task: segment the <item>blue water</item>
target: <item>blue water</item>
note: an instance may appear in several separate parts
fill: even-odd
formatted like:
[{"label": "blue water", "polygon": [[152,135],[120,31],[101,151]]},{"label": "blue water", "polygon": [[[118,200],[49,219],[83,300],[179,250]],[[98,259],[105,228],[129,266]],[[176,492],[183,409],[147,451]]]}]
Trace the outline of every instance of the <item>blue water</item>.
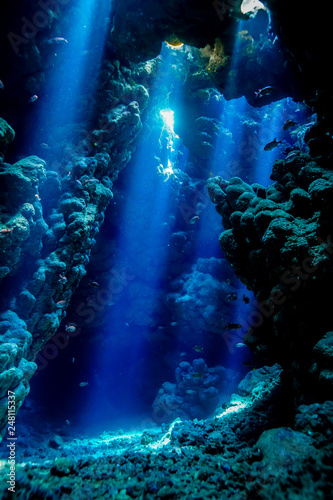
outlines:
[{"label": "blue water", "polygon": [[[47,410],[60,419],[87,426],[102,422],[110,424],[124,420],[151,418],[151,405],[162,383],[173,380],[178,363],[203,357],[208,366],[223,365],[243,375],[254,358],[246,347],[238,350],[230,348],[232,335],[240,344],[247,329],[216,331],[217,314],[222,324],[245,324],[255,298],[236,277],[225,262],[217,272],[219,262],[223,257],[217,239],[222,230],[221,219],[209,199],[205,185],[206,178],[222,175],[226,180],[238,175],[249,183],[269,184],[271,168],[275,159],[283,158],[285,149],[294,147],[299,137],[283,131],[283,122],[292,118],[301,123],[309,117],[307,111],[289,98],[254,110],[243,98],[227,102],[217,91],[212,90],[211,99],[202,105],[202,115],[218,121],[213,155],[202,163],[200,176],[196,174],[190,140],[182,140],[184,125],[184,84],[186,79],[174,67],[185,68],[190,59],[187,47],[175,50],[165,45],[162,52],[162,60],[148,107],[141,116],[145,123],[132,158],[114,186],[114,197],[106,213],[106,217],[88,272],[67,313],[66,321],[74,317],[82,332],[32,383],[31,397],[44,400]],[[78,120],[80,116],[79,95],[87,84],[92,98],[96,89],[90,79],[91,66],[84,61],[94,61],[94,71],[98,70],[101,59],[103,33],[91,45],[91,38],[96,36],[87,15],[90,29],[83,27],[84,18],[68,32],[68,39],[72,36],[74,49],[83,55],[76,64],[50,75],[49,96],[40,112],[40,123],[45,123],[45,140],[52,145],[52,139],[68,120]],[[212,293],[231,297],[224,304],[201,293],[211,287]],[[283,144],[271,151],[264,151],[264,146],[275,138],[283,140]],[[91,11],[103,19],[108,16],[106,9]],[[88,280],[99,281],[100,289],[89,288]],[[79,317],[77,312],[82,302],[87,315]],[[214,325],[210,331],[205,319],[214,317]],[[50,125],[46,117],[52,109],[54,120]],[[86,381],[88,385],[80,388],[80,383]],[[93,5],[88,2],[86,14]],[[87,46],[92,53],[84,54]]]}]

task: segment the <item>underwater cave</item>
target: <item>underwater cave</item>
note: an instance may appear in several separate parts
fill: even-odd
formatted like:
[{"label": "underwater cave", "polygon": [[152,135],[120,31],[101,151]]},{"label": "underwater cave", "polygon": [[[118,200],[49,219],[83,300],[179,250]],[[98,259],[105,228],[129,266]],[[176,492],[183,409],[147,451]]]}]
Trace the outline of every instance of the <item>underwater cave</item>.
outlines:
[{"label": "underwater cave", "polygon": [[0,499],[144,499],[321,500],[333,498],[333,322],[331,312],[333,272],[333,80],[327,63],[331,44],[329,17],[320,6],[282,0],[163,0],[17,0],[0,6],[0,449]]}]

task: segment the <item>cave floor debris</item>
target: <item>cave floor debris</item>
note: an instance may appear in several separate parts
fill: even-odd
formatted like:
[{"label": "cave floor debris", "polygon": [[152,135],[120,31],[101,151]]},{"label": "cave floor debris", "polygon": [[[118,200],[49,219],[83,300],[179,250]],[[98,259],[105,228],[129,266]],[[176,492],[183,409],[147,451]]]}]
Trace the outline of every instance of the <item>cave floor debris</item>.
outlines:
[{"label": "cave floor debris", "polygon": [[[98,436],[75,436],[72,430],[62,436],[50,434],[44,445],[34,448],[33,454],[16,464],[16,499],[94,499],[107,498],[117,500],[136,498],[149,500],[154,498],[199,499],[229,498],[234,500],[259,499],[299,499],[322,500],[331,498],[332,486],[332,456],[333,402],[302,407],[296,416],[294,428],[274,425],[274,414],[267,405],[267,391],[263,391],[261,397],[255,398],[235,395],[230,406],[209,420],[176,421],[170,426],[132,429],[128,432],[121,430],[103,433]],[[0,460],[0,476],[4,479],[9,469],[6,460]],[[1,499],[12,498],[7,490],[3,490]]]}]

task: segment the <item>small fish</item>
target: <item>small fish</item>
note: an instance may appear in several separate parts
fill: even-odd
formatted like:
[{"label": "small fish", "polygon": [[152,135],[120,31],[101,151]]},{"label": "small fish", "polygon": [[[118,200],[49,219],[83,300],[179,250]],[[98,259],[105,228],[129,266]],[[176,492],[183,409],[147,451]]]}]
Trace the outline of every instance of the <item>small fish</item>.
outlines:
[{"label": "small fish", "polygon": [[226,297],[226,299],[228,302],[237,300],[237,294],[233,293],[228,293]]},{"label": "small fish", "polygon": [[67,305],[67,301],[63,300],[61,300],[56,303],[56,307],[60,309],[65,308]]},{"label": "small fish", "polygon": [[68,427],[70,425],[70,421],[67,419],[66,418],[65,422]]},{"label": "small fish", "polygon": [[182,357],[186,356],[186,352],[181,352],[180,355]]},{"label": "small fish", "polygon": [[29,103],[32,103],[38,100],[38,96],[36,95],[33,95],[31,98],[30,96]]},{"label": "small fish", "polygon": [[128,322],[126,322],[125,321],[124,326],[129,327],[130,326]]},{"label": "small fish", "polygon": [[210,171],[209,176],[212,177],[213,175],[212,171],[211,173]]},{"label": "small fish", "polygon": [[0,234],[7,234],[13,231],[13,228],[4,228],[0,230]]},{"label": "small fish", "polygon": [[192,217],[189,222],[190,224],[194,224],[197,223],[198,219],[199,221],[199,216],[197,215],[193,217]]},{"label": "small fish", "polygon": [[235,330],[243,328],[242,327],[242,325],[236,323],[232,323],[228,322],[225,326],[225,329],[231,330]]},{"label": "small fish", "polygon": [[262,98],[262,97],[271,95],[274,91],[274,87],[270,86],[267,86],[263,88],[258,90],[255,94],[256,98]]},{"label": "small fish", "polygon": [[100,286],[98,282],[90,280],[89,281],[89,286],[91,286],[97,288]]},{"label": "small fish", "polygon": [[67,332],[74,333],[76,330],[76,326],[72,324],[66,324],[65,327],[65,331]]},{"label": "small fish", "polygon": [[67,283],[67,279],[66,276],[65,276],[61,274],[59,274],[59,277],[58,282],[62,284],[66,284]]},{"label": "small fish", "polygon": [[50,149],[49,145],[46,143],[41,143],[40,146],[42,149],[46,150]]},{"label": "small fish", "polygon": [[192,377],[195,378],[201,378],[203,377],[203,373],[199,372],[194,372],[196,373],[193,373]]},{"label": "small fish", "polygon": [[290,119],[289,119],[287,120],[286,120],[283,126],[283,130],[287,130],[297,125],[298,125],[298,123]]},{"label": "small fish", "polygon": [[248,304],[250,301],[249,297],[248,297],[244,294],[243,293],[243,297],[242,299],[245,304]]},{"label": "small fish", "polygon": [[50,39],[45,43],[48,45],[67,45],[68,43],[68,42],[65,38],[59,37],[55,37]]},{"label": "small fish", "polygon": [[75,361],[75,357],[72,358],[72,363],[76,362]]},{"label": "small fish", "polygon": [[98,183],[102,182],[98,179],[94,178],[90,179],[88,179],[84,181],[85,184],[90,183]]},{"label": "small fish", "polygon": [[277,141],[276,137],[275,139],[267,144],[266,145],[264,148],[265,151],[270,151],[272,150],[279,145],[282,141]]},{"label": "small fish", "polygon": [[294,151],[289,152],[285,159],[288,162],[290,162],[298,156],[299,152],[298,150]]},{"label": "small fish", "polygon": [[242,348],[247,347],[246,344],[245,344],[241,342],[238,343],[234,346],[237,348]]},{"label": "small fish", "polygon": [[82,382],[78,385],[81,387],[83,387],[88,386],[88,382]]},{"label": "small fish", "polygon": [[198,347],[197,345],[193,347],[193,351],[194,350],[199,353],[203,352],[204,351],[203,347],[199,346]]},{"label": "small fish", "polygon": [[35,194],[35,197],[37,201],[41,201],[41,196],[40,198],[39,194]]},{"label": "small fish", "polygon": [[2,81],[1,79],[0,82],[0,90],[4,90],[5,86],[3,82]]},{"label": "small fish", "polygon": [[226,282],[226,284],[231,284],[232,283],[232,279],[227,279]]}]

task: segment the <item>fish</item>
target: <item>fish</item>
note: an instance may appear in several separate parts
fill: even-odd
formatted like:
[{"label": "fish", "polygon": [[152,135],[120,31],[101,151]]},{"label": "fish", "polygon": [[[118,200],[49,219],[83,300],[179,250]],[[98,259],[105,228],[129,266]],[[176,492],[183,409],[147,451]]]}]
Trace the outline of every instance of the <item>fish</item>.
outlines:
[{"label": "fish", "polygon": [[58,282],[62,284],[66,284],[67,283],[67,279],[66,276],[65,276],[61,274],[59,274],[59,277]]},{"label": "fish", "polygon": [[50,39],[45,43],[48,45],[67,45],[69,41],[62,37],[55,37]]},{"label": "fish", "polygon": [[228,302],[237,300],[237,294],[233,293],[228,293],[226,297],[226,299]]},{"label": "fish", "polygon": [[90,280],[89,281],[89,286],[91,286],[97,288],[100,286],[98,282]]},{"label": "fish", "polygon": [[74,333],[76,330],[76,326],[72,324],[66,324],[65,327],[65,331],[67,332]]},{"label": "fish", "polygon": [[225,326],[225,329],[232,330],[236,330],[242,328],[242,325],[241,325],[237,323],[232,323],[228,322]]},{"label": "fish", "polygon": [[265,151],[270,151],[272,150],[279,145],[282,141],[277,141],[276,137],[275,139],[267,144],[266,145],[264,148]]},{"label": "fish", "polygon": [[186,352],[181,352],[180,355],[182,357],[186,356]]},{"label": "fish", "polygon": [[38,96],[36,94],[32,96],[29,98],[29,103],[32,103],[38,100]]},{"label": "fish", "polygon": [[83,387],[88,386],[88,382],[82,382],[78,385],[81,387]]},{"label": "fish", "polygon": [[84,184],[91,183],[98,183],[102,182],[98,179],[94,178],[90,179],[88,179],[84,181]]},{"label": "fish", "polygon": [[1,79],[0,82],[0,90],[4,90],[5,86],[3,82],[2,81]]},{"label": "fish", "polygon": [[61,309],[66,307],[67,305],[67,301],[63,300],[61,300],[56,303],[56,307]]},{"label": "fish", "polygon": [[243,293],[243,297],[242,299],[244,303],[248,304],[250,301],[249,297],[248,297],[244,294]]},{"label": "fish", "polygon": [[297,125],[298,125],[298,123],[290,119],[289,119],[287,120],[286,120],[283,126],[283,130],[288,130],[288,129],[293,127]]},{"label": "fish", "polygon": [[192,377],[195,378],[201,378],[203,377],[203,373],[199,372],[194,372],[196,373],[193,373]]},{"label": "fish", "polygon": [[197,215],[193,217],[192,217],[189,222],[190,224],[194,224],[199,220],[199,216]]},{"label": "fish", "polygon": [[299,150],[293,151],[289,152],[285,159],[287,162],[291,162],[294,159],[299,155]]},{"label": "fish", "polygon": [[70,423],[70,422],[67,418],[65,421],[66,425],[68,425],[69,427]]},{"label": "fish", "polygon": [[40,198],[39,194],[35,194],[35,197],[37,201],[41,201],[41,196]]},{"label": "fish", "polygon": [[247,347],[246,344],[242,343],[244,342],[240,342],[235,345],[236,348],[240,348]]},{"label": "fish", "polygon": [[50,149],[50,146],[46,143],[41,143],[40,146],[42,149],[46,150]]},{"label": "fish", "polygon": [[274,87],[270,86],[267,86],[254,92],[257,99],[258,98],[262,98],[262,97],[271,95],[274,91]]},{"label": "fish", "polygon": [[76,362],[75,361],[75,357],[72,358],[72,363]]},{"label": "fish", "polygon": [[0,234],[7,234],[13,231],[13,228],[4,228],[0,230]]},{"label": "fish", "polygon": [[203,347],[195,345],[193,348],[193,350],[194,350],[199,353],[204,351]]},{"label": "fish", "polygon": [[226,284],[231,284],[232,283],[232,279],[227,279],[226,282]]}]

